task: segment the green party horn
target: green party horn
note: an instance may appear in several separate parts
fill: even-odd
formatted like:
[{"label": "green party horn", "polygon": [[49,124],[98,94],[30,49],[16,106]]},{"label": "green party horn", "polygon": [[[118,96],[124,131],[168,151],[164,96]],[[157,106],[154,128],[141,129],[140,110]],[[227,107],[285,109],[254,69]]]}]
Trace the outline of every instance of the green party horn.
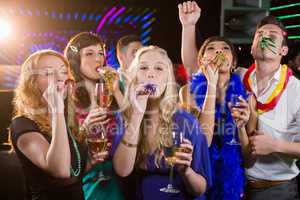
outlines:
[{"label": "green party horn", "polygon": [[276,48],[276,46],[274,40],[268,37],[262,37],[260,43],[259,42],[259,47],[263,50],[267,49],[271,51],[272,53],[276,54],[276,52],[271,48]]}]

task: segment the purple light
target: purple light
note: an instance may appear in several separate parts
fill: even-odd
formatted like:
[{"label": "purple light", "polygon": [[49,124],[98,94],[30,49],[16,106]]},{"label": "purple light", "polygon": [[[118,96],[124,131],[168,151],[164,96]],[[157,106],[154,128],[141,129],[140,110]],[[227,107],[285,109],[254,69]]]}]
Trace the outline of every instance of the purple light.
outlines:
[{"label": "purple light", "polygon": [[40,16],[40,11],[38,10],[36,10],[35,14],[36,12],[36,16]]},{"label": "purple light", "polygon": [[141,16],[139,15],[135,17],[132,22],[136,22]]},{"label": "purple light", "polygon": [[116,9],[116,7],[112,7],[111,10],[110,10],[106,13],[101,21],[98,26],[96,30],[97,32],[101,32],[100,31],[104,25],[108,17],[112,14],[113,14],[113,13]]},{"label": "purple light", "polygon": [[52,11],[52,15],[51,13],[52,18],[56,18],[56,14],[55,11]]},{"label": "purple light", "polygon": [[79,13],[74,13],[74,19],[77,20],[79,16]]},{"label": "purple light", "polygon": [[153,28],[150,28],[148,29],[141,34],[141,38],[144,38],[149,35],[149,34],[152,29]]},{"label": "purple light", "polygon": [[94,14],[92,12],[89,16],[89,21],[92,21],[93,20]]},{"label": "purple light", "polygon": [[101,16],[102,15],[98,14],[95,20],[96,20],[96,22],[100,20]]},{"label": "purple light", "polygon": [[24,15],[24,12],[20,7],[19,10],[20,15]]},{"label": "purple light", "polygon": [[123,17],[121,17],[117,18],[117,20],[115,21],[115,25],[119,24],[121,22],[122,18]]},{"label": "purple light", "polygon": [[141,21],[143,22],[150,18],[153,13],[151,12],[149,13],[143,17]]},{"label": "purple light", "polygon": [[130,15],[126,17],[124,21],[126,23],[128,23],[130,19],[132,16]]},{"label": "purple light", "polygon": [[30,16],[32,16],[32,12],[29,10],[28,9],[27,14]]},{"label": "purple light", "polygon": [[66,18],[68,21],[71,19],[71,14],[69,13],[67,13]]},{"label": "purple light", "polygon": [[108,22],[108,24],[111,24],[117,16],[118,16],[123,12],[125,11],[126,7],[124,6],[122,7],[116,12],[115,13],[110,19]]},{"label": "purple light", "polygon": [[82,16],[81,20],[83,23],[86,19],[87,15],[85,12]]},{"label": "purple light", "polygon": [[145,38],[143,41],[142,39],[142,44],[145,45],[147,45],[151,38],[149,37]]}]

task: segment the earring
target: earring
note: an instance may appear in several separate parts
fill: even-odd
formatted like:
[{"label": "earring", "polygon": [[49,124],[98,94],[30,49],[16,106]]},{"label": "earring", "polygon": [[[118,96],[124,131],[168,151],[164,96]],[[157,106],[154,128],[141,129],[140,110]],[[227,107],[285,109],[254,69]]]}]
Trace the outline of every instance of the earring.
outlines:
[{"label": "earring", "polygon": [[232,66],[230,70],[232,74],[233,73],[234,73],[236,69],[236,66]]}]

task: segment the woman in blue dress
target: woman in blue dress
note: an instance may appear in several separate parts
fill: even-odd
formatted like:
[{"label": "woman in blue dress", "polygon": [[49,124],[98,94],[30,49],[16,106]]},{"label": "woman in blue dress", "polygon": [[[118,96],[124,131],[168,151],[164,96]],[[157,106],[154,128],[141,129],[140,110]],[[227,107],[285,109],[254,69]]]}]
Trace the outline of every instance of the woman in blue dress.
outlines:
[{"label": "woman in blue dress", "polygon": [[[203,195],[211,183],[210,162],[209,162],[207,142],[199,124],[195,118],[187,112],[181,111],[176,109],[177,97],[176,85],[174,77],[172,64],[165,51],[159,47],[151,46],[140,48],[137,53],[129,69],[129,73],[131,77],[128,89],[125,96],[128,101],[128,106],[123,115],[124,119],[125,131],[120,143],[117,148],[113,160],[114,167],[116,171],[120,176],[125,177],[132,173],[137,175],[137,181],[131,186],[135,187],[135,192],[132,196],[132,199],[152,200],[181,199],[204,199]],[[183,152],[176,152],[174,176],[172,184],[178,193],[168,193],[161,190],[168,185],[170,169],[164,159],[162,145],[162,138],[167,134],[172,134],[171,131],[182,132],[184,136],[183,142],[180,146],[187,150]],[[146,88],[151,85],[150,93]]]},{"label": "woman in blue dress", "polygon": [[[233,138],[238,142],[238,130],[234,122],[229,105],[233,94],[241,98],[240,101],[247,98],[246,92],[238,74],[232,73],[237,61],[237,57],[232,44],[224,38],[220,37],[211,37],[206,40],[199,51],[198,58],[200,68],[198,72],[192,76],[190,87],[190,91],[198,108],[204,113],[209,110],[213,117],[215,122],[215,126],[212,131],[213,135],[208,135],[209,150],[213,177],[213,184],[207,195],[209,199],[213,200],[217,199],[224,200],[238,200],[242,198],[244,194],[245,179],[242,156],[240,145],[230,143]],[[209,92],[209,104],[204,98]]]}]

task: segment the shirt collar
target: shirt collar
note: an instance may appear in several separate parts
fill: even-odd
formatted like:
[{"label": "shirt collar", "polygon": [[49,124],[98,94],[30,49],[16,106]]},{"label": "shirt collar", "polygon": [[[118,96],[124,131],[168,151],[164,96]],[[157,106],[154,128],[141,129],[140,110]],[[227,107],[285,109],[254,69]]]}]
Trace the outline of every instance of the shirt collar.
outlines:
[{"label": "shirt collar", "polygon": [[[275,81],[279,81],[281,76],[282,65],[280,65],[280,66],[273,76],[270,80],[270,81],[275,80]],[[250,75],[250,78],[253,83],[253,80],[256,84],[256,67]]]}]

